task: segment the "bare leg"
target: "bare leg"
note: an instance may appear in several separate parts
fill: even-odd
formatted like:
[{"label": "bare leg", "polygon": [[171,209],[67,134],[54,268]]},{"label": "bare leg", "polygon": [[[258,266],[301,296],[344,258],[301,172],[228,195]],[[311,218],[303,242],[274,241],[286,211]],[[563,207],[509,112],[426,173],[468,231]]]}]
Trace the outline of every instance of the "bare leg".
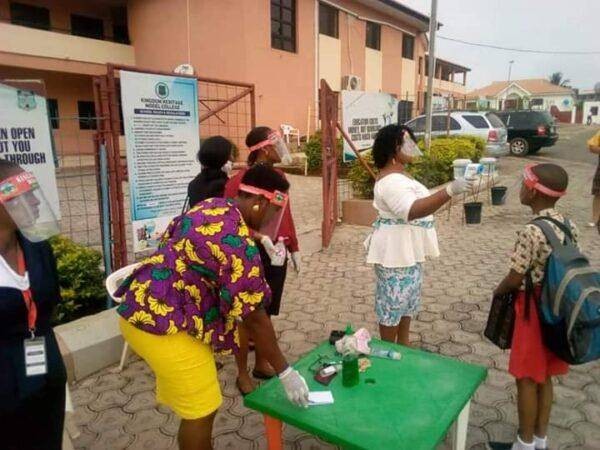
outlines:
[{"label": "bare leg", "polygon": [[238,369],[238,376],[237,381],[238,387],[244,394],[252,392],[256,387],[248,372],[247,359],[248,361],[248,333],[245,326],[243,324],[239,324],[240,351],[235,356],[236,362]]},{"label": "bare leg", "polygon": [[396,343],[398,334],[398,329],[399,325],[395,326],[387,326],[379,324],[380,335],[382,340],[394,343]]},{"label": "bare leg", "polygon": [[595,195],[593,199],[592,212],[592,222],[596,224],[600,221],[600,195]]},{"label": "bare leg", "polygon": [[192,420],[186,420],[182,419],[179,429],[178,436],[178,442],[180,450],[212,450],[211,436],[213,423],[216,414],[216,410],[215,412],[206,417]]},{"label": "bare leg", "polygon": [[546,437],[553,399],[553,387],[551,378],[549,376],[544,384],[537,384],[538,400],[538,407],[537,418],[535,428],[535,435],[541,438]]},{"label": "bare leg", "polygon": [[411,317],[407,316],[403,316],[398,326],[397,343],[406,346],[410,346],[409,339],[409,333],[410,329]]},{"label": "bare leg", "polygon": [[[257,346],[255,346],[255,370],[267,376],[275,376],[275,372],[264,355],[264,352]],[[272,323],[270,314],[269,319]]]},{"label": "bare leg", "polygon": [[519,434],[519,435],[524,442],[533,442],[533,438],[538,414],[538,385],[532,379],[526,378],[516,380],[518,395]]}]

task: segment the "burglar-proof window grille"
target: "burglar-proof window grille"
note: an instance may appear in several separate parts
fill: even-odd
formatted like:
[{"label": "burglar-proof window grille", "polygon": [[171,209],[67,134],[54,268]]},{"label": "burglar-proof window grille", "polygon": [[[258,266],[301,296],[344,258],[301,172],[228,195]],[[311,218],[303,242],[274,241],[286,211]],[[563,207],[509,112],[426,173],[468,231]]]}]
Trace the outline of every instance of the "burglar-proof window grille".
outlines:
[{"label": "burglar-proof window grille", "polygon": [[296,52],[296,9],[295,0],[271,0],[271,46],[273,48],[290,52]]}]

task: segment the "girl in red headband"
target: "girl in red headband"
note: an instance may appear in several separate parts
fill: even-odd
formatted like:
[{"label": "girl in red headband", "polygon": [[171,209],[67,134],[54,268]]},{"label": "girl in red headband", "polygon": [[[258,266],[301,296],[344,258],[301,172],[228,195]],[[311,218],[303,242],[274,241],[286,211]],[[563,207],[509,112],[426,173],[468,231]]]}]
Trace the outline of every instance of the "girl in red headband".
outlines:
[{"label": "girl in red headband", "polygon": [[[538,318],[537,304],[545,271],[546,262],[552,251],[550,244],[539,227],[529,224],[517,233],[517,240],[510,261],[510,271],[495,290],[493,295],[501,295],[516,291],[514,332],[509,362],[509,371],[516,379],[518,396],[519,429],[516,442],[512,444],[491,443],[491,447],[497,449],[502,448],[516,450],[544,450],[548,449],[546,436],[553,396],[552,376],[566,374],[568,370],[568,364],[557,357],[544,346]],[[562,167],[553,164],[528,165],[524,171],[524,177],[519,199],[523,205],[529,206],[536,217],[548,217],[569,226],[574,240],[578,237],[577,228],[555,209],[555,204],[566,192],[569,177]],[[525,307],[528,301],[525,286],[528,273],[533,281],[533,298],[529,298],[529,307]],[[558,225],[550,223],[560,240],[566,236]]]}]

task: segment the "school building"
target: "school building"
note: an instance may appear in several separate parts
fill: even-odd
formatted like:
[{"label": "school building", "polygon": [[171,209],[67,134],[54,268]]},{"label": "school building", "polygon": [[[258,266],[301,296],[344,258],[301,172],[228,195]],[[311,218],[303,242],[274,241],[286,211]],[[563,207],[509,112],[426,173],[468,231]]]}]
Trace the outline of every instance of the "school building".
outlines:
[{"label": "school building", "polygon": [[[304,136],[309,127],[314,131],[318,98],[319,79],[324,78],[334,90],[353,89],[391,93],[400,99],[405,118],[423,110],[428,69],[426,54],[429,17],[392,0],[87,0],[0,0],[0,79],[41,79],[45,81],[51,117],[55,138],[64,155],[93,155],[92,137],[96,123],[87,117],[95,117],[92,76],[106,73],[106,62],[155,70],[170,71],[181,64],[189,62],[200,76],[256,84],[256,123],[276,127],[285,124],[295,126]],[[465,97],[467,67],[439,59],[436,65],[435,94]]]}]

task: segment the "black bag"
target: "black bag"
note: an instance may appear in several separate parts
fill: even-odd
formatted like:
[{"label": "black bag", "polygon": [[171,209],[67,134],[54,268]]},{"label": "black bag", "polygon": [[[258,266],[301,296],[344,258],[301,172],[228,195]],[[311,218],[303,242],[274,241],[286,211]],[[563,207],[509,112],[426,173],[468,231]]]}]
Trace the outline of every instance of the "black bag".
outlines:
[{"label": "black bag", "polygon": [[491,342],[503,350],[511,348],[515,318],[515,305],[516,293],[511,293],[503,295],[494,296],[492,302],[484,334]]}]

